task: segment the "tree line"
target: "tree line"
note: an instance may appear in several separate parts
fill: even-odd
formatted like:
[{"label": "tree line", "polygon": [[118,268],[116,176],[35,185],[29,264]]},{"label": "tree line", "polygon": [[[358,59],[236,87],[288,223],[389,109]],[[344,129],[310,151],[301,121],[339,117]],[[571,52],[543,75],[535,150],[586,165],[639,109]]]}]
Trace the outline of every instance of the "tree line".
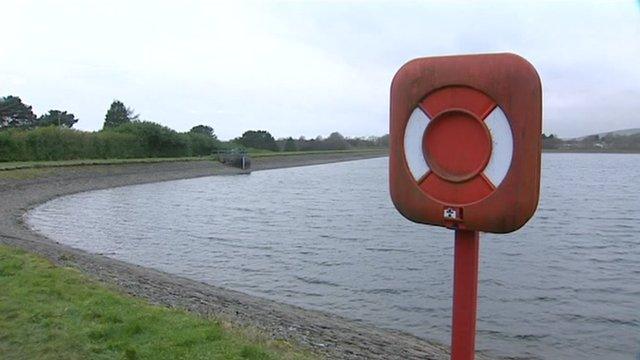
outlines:
[{"label": "tree line", "polygon": [[570,151],[591,151],[596,152],[617,151],[640,152],[640,132],[625,135],[612,133],[604,135],[592,135],[577,139],[562,139],[553,134],[548,135],[542,134],[542,141],[543,149]]},{"label": "tree line", "polygon": [[0,161],[31,161],[89,159],[166,157],[184,157],[209,155],[224,146],[215,135],[212,127],[205,125],[197,125],[187,132],[178,132],[167,127],[153,122],[140,120],[138,114],[118,100],[113,101],[106,113],[102,129],[94,132],[71,129],[78,121],[74,114],[59,110],[52,110],[41,116],[36,116],[31,107],[15,96],[0,97]]},{"label": "tree line", "polygon": [[74,114],[61,110],[51,110],[40,116],[36,116],[31,107],[15,96],[0,97],[0,161],[31,161],[88,159],[207,156],[218,150],[237,147],[270,151],[346,150],[356,148],[388,147],[388,136],[363,138],[346,138],[335,132],[324,138],[320,136],[314,139],[297,138],[283,138],[276,140],[267,130],[248,130],[239,137],[227,142],[219,140],[211,126],[202,124],[193,127],[187,132],[179,132],[157,123],[141,120],[134,110],[118,100],[114,100],[106,112],[102,130],[96,131],[81,131],[72,128],[79,120]]},{"label": "tree line", "polygon": [[14,96],[8,96],[0,98],[0,129],[15,128],[28,129],[45,126],[55,125],[70,128],[79,121],[74,114],[59,110],[49,110],[48,113],[38,116],[32,111],[32,107],[22,102],[21,98]]},{"label": "tree line", "polygon": [[246,132],[241,136],[232,141],[247,148],[259,149],[273,151],[282,151],[286,152],[297,151],[347,150],[352,149],[375,148],[387,148],[389,142],[388,135],[378,137],[374,136],[366,137],[357,137],[351,138],[345,137],[338,132],[334,132],[325,138],[321,136],[311,139],[306,139],[303,135],[297,139],[291,137],[275,139],[268,131],[262,130],[251,130]]}]

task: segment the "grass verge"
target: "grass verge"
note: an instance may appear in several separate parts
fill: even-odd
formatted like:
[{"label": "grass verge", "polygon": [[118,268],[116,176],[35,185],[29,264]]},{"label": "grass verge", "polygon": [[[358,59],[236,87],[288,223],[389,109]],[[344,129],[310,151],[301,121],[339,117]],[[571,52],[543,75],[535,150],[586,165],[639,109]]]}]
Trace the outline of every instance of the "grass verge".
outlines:
[{"label": "grass verge", "polygon": [[147,163],[186,161],[213,160],[215,157],[210,156],[206,157],[186,157],[164,158],[150,158],[128,159],[95,159],[73,160],[49,161],[14,162],[0,162],[0,171],[24,169],[71,166],[92,165],[107,165],[124,164]]},{"label": "grass verge", "polygon": [[[217,160],[217,156],[192,157],[156,158],[120,159],[95,159],[73,160],[49,161],[17,162],[0,162],[0,171],[42,168],[90,165],[109,165],[165,162],[188,161]],[[254,158],[268,157],[304,155],[339,154],[363,154],[386,153],[387,149],[357,149],[353,150],[330,150],[308,151],[277,152],[265,151],[250,151],[249,155]]]},{"label": "grass verge", "polygon": [[235,329],[224,323],[213,319],[207,319],[179,310],[150,305],[144,301],[122,294],[92,280],[73,269],[57,267],[46,260],[18,249],[0,245],[0,358],[5,359],[250,359],[310,359],[311,355],[295,351],[288,343],[267,340],[250,329]]}]

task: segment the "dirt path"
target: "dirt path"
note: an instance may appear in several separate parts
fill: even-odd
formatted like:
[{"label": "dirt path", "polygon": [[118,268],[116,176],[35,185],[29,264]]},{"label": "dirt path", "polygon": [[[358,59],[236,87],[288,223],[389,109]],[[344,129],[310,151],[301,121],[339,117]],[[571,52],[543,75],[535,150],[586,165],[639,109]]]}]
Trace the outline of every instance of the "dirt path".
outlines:
[{"label": "dirt path", "polygon": [[[212,161],[191,161],[166,163],[117,165],[102,165],[13,171],[0,177],[0,243],[16,246],[41,255],[60,265],[74,267],[102,281],[115,285],[123,291],[161,305],[182,308],[204,315],[214,315],[236,324],[257,327],[274,338],[291,341],[331,359],[448,359],[447,349],[402,332],[379,329],[370,325],[323,312],[308,310],[217,287],[68,247],[41,236],[29,230],[22,221],[24,213],[30,208],[53,198],[78,192],[136,184],[215,175],[232,175],[240,173],[238,169],[226,167]],[[375,157],[371,154],[321,154],[253,159],[254,170],[307,165]]]}]

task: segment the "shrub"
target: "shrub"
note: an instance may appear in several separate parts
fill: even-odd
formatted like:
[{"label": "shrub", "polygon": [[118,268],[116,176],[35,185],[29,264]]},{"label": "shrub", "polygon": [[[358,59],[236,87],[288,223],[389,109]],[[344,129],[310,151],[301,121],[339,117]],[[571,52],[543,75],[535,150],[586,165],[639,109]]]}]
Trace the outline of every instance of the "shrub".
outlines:
[{"label": "shrub", "polygon": [[199,156],[208,155],[214,152],[215,150],[220,148],[219,142],[210,136],[201,133],[189,132],[184,135],[190,145],[189,151],[191,156]]},{"label": "shrub", "polygon": [[169,128],[156,123],[144,121],[136,121],[124,124],[110,130],[104,131],[113,131],[118,133],[131,134],[135,136],[139,141],[146,156],[144,157],[167,157],[188,156],[189,148],[188,140],[175,131]]},{"label": "shrub", "polygon": [[53,126],[37,128],[32,130],[11,129],[0,131],[0,161],[43,161],[52,160],[130,158],[161,157],[179,157],[208,155],[220,147],[220,142],[213,137],[198,133],[179,133],[167,127],[151,122],[134,121],[117,127],[95,132],[88,132]]}]

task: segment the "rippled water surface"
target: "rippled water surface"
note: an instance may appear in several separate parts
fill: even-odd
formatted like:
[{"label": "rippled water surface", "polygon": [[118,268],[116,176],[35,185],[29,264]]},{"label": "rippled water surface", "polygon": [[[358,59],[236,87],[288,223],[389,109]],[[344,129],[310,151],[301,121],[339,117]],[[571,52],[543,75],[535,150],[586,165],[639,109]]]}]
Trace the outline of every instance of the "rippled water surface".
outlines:
[{"label": "rippled water surface", "polygon": [[[134,186],[84,193],[53,200],[33,210],[27,218],[31,225],[54,240],[97,253],[295,305],[337,313],[384,327],[404,330],[424,338],[449,343],[451,300],[453,234],[449,231],[410,223],[397,214],[388,197],[386,158],[334,164],[263,171],[244,176],[211,177]],[[482,235],[478,336],[478,348],[500,356],[548,359],[634,359],[640,346],[640,155],[544,154],[542,192],[538,214],[521,230],[511,235]]]}]

